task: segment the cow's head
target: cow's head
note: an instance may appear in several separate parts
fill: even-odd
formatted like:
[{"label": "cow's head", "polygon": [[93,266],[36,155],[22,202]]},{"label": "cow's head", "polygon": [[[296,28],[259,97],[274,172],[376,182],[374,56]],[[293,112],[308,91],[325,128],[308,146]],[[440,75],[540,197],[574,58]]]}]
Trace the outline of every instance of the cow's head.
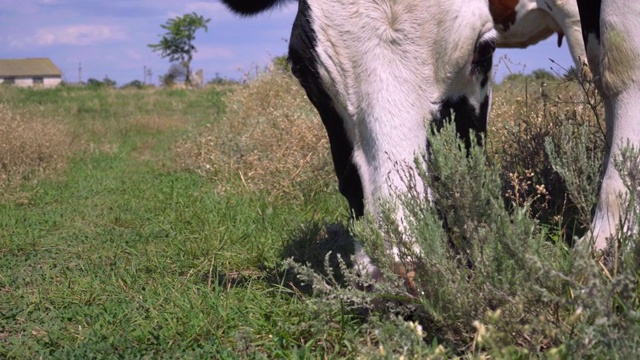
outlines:
[{"label": "cow's head", "polygon": [[[375,214],[379,198],[393,200],[393,194],[407,190],[404,179],[408,172],[416,172],[415,159],[426,151],[430,126],[439,124],[454,111],[458,133],[470,144],[470,130],[485,132],[490,100],[490,74],[495,43],[495,31],[487,0],[299,0],[298,12],[291,35],[289,55],[293,71],[321,116],[329,137],[334,164],[341,191],[356,216],[369,212]],[[250,15],[283,3],[287,0],[222,0],[228,7],[240,14]],[[371,271],[369,260],[361,251],[356,250],[356,262]],[[398,217],[402,219],[403,208],[398,206]],[[422,184],[417,183],[418,191],[425,191]]]},{"label": "cow's head", "polygon": [[330,139],[335,168],[340,184],[340,189],[358,216],[363,213],[364,204],[375,213],[375,198],[389,196],[392,189],[401,189],[405,186],[398,172],[399,168],[412,168],[415,157],[425,151],[429,124],[437,124],[454,112],[457,130],[468,143],[470,130],[485,132],[490,100],[490,75],[495,44],[495,32],[487,0],[460,0],[446,1],[424,0],[336,0],[332,1],[302,0],[292,33],[289,54],[293,70],[321,115]]}]

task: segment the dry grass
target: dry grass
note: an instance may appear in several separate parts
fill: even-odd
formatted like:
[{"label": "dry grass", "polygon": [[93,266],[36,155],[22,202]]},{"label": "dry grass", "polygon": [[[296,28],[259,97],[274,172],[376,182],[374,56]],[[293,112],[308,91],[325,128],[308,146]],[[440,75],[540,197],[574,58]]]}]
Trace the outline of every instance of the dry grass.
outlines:
[{"label": "dry grass", "polygon": [[596,152],[602,152],[604,145],[604,121],[603,108],[592,84],[583,81],[560,79],[536,79],[531,76],[515,76],[495,86],[488,132],[487,154],[489,159],[504,171],[504,191],[509,201],[520,206],[527,202],[531,204],[532,215],[547,223],[557,223],[561,220],[567,231],[566,237],[571,238],[574,233],[575,221],[577,211],[567,192],[563,180],[553,168],[545,149],[545,140],[549,137],[556,145],[560,140],[563,127],[569,126],[577,128],[586,124],[590,130],[590,148]]},{"label": "dry grass", "polygon": [[599,120],[603,118],[603,111],[602,106],[597,106],[598,119],[594,113],[584,92],[578,82],[561,79],[553,80],[537,80],[530,78],[523,77],[510,81],[506,81],[495,86],[489,125],[489,138],[490,142],[488,148],[491,158],[503,164],[511,164],[514,169],[519,168],[533,170],[545,162],[540,151],[544,149],[544,138],[557,134],[560,127],[567,124],[579,125],[588,124],[592,127],[594,136],[602,135],[600,139],[604,140],[604,124]]},{"label": "dry grass", "polygon": [[72,150],[73,137],[67,126],[62,122],[56,119],[37,117],[24,110],[16,109],[0,102],[0,193],[4,193],[7,188],[15,186],[25,181],[31,181],[39,179],[65,166]]},{"label": "dry grass", "polygon": [[280,71],[272,71],[259,74],[254,80],[230,93],[224,99],[228,110],[220,122],[206,126],[196,139],[183,142],[176,147],[181,165],[213,179],[223,191],[237,182],[228,182],[229,173],[239,179],[245,188],[252,191],[265,190],[276,196],[293,193],[302,184],[322,183],[324,179],[333,179],[327,137],[320,119],[293,75]]}]

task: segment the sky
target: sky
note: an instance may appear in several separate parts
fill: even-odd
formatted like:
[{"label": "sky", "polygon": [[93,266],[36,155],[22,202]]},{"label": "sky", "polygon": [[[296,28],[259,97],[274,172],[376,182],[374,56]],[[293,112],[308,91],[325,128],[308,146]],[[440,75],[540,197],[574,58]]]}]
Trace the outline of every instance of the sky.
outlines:
[{"label": "sky", "polygon": [[[192,62],[193,70],[204,69],[205,82],[217,76],[233,79],[240,79],[269,63],[272,58],[286,53],[288,39],[297,8],[295,2],[251,18],[240,18],[231,13],[218,1],[136,0],[0,0],[0,59],[48,57],[63,71],[63,80],[69,82],[86,81],[90,78],[101,80],[107,77],[122,85],[133,80],[145,80],[144,69],[150,69],[152,78],[146,77],[147,82],[158,83],[158,76],[167,72],[170,64],[146,45],[158,42],[164,31],[160,26],[170,18],[194,12],[211,19],[206,33],[202,30],[196,33],[195,45],[197,49]],[[497,81],[510,73],[522,72],[527,73],[539,68],[559,70],[559,66],[550,62],[549,57],[567,69],[573,65],[566,42],[559,49],[556,44],[557,38],[553,37],[526,49],[498,49],[494,62]]]}]

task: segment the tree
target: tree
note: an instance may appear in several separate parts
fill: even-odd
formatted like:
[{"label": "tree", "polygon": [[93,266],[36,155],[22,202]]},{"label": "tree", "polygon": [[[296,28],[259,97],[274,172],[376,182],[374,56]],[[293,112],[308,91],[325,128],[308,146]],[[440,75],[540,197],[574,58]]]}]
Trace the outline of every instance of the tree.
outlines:
[{"label": "tree", "polygon": [[197,51],[193,43],[195,39],[195,32],[201,28],[208,32],[207,24],[211,21],[194,12],[192,13],[167,20],[167,22],[160,26],[167,31],[162,37],[159,43],[147,45],[155,52],[161,52],[161,56],[164,58],[168,57],[171,62],[180,62],[186,69],[186,73],[185,83],[190,84],[190,64],[194,53]]}]

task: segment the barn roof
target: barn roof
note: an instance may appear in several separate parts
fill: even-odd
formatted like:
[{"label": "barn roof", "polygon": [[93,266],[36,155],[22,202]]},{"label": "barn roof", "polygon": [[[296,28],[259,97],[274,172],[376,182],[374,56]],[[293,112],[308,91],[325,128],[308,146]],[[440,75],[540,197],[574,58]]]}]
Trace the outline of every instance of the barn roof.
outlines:
[{"label": "barn roof", "polygon": [[61,76],[62,74],[59,68],[48,58],[27,58],[25,59],[0,59],[0,77],[15,77],[38,76]]}]

